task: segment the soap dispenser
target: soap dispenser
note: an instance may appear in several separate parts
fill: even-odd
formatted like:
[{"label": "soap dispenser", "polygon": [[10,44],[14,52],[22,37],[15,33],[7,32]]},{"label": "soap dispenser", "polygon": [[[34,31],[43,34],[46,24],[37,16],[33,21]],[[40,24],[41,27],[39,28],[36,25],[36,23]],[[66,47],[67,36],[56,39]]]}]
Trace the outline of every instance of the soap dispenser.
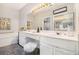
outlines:
[{"label": "soap dispenser", "polygon": [[40,32],[39,26],[37,29],[37,32]]}]

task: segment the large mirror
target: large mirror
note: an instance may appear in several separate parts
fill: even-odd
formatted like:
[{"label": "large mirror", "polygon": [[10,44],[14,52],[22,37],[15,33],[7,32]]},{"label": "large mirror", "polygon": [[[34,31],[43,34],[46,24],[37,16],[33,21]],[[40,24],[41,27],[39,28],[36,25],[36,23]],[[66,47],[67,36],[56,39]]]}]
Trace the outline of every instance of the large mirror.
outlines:
[{"label": "large mirror", "polygon": [[68,14],[59,15],[55,15],[54,18],[54,30],[59,31],[74,31],[75,28],[74,23],[74,13],[66,13]]},{"label": "large mirror", "polygon": [[43,25],[44,23],[43,27],[44,29],[42,30],[51,30],[51,17],[46,17],[45,19],[44,17]]}]

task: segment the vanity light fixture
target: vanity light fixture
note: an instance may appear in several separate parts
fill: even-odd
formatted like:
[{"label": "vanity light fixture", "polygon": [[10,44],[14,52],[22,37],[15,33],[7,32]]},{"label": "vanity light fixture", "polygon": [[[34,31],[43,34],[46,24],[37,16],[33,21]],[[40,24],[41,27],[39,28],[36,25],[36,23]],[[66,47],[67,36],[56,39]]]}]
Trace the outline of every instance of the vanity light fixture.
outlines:
[{"label": "vanity light fixture", "polygon": [[59,14],[65,12],[67,12],[67,6],[66,6],[53,10],[53,13],[54,15]]},{"label": "vanity light fixture", "polygon": [[46,8],[47,8],[53,5],[52,3],[44,3],[40,4],[40,5],[33,9],[32,8],[32,12],[35,12],[41,9]]}]

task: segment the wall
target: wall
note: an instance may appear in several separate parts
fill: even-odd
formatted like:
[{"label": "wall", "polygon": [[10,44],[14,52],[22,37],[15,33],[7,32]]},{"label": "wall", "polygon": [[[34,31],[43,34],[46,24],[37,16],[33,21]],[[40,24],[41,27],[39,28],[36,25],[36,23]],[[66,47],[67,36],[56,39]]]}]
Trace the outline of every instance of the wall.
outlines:
[{"label": "wall", "polygon": [[[33,21],[34,16],[31,14],[32,10],[33,7],[39,4],[40,3],[28,3],[27,5],[23,7],[20,11],[20,27],[23,26],[25,26],[27,29],[26,23],[27,25],[27,20],[32,20]],[[33,24],[34,24],[34,23],[33,22]],[[33,26],[32,25],[32,27],[33,27]]]},{"label": "wall", "polygon": [[75,20],[76,32],[77,33],[79,34],[79,3],[76,3],[75,6]]},{"label": "wall", "polygon": [[11,30],[14,32],[18,32],[19,20],[19,11],[18,10],[10,9],[12,8],[7,8],[7,7],[2,5],[2,7],[0,4],[0,17],[6,17],[11,19]]},{"label": "wall", "polygon": [[[14,36],[10,36],[10,34],[8,35],[8,33],[3,33],[1,34],[1,32],[0,32],[0,47],[2,47],[2,46],[10,45],[10,44],[17,43],[17,39],[18,39],[18,33],[17,32],[18,32],[18,28],[19,28],[19,11],[18,10],[12,9],[11,8],[7,8],[6,6],[0,5],[0,17],[6,17],[11,19],[11,30],[9,32],[13,32],[11,33],[12,35],[15,35],[15,37]],[[1,39],[1,35],[3,35]],[[16,32],[17,34],[15,34]],[[17,38],[14,38],[17,37]]]}]

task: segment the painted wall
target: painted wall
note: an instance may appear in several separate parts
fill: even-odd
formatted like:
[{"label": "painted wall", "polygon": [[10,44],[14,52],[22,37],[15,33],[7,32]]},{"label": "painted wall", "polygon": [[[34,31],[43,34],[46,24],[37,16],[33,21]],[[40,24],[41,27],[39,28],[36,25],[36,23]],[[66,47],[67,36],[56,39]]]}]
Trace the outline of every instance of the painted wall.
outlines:
[{"label": "painted wall", "polygon": [[7,7],[2,5],[2,7],[0,4],[0,17],[6,17],[11,19],[11,30],[14,32],[18,32],[19,20],[19,11],[18,10],[10,9],[12,8],[7,8]]},{"label": "painted wall", "polygon": [[[13,32],[9,34],[7,33],[3,33],[1,34],[0,32],[0,47],[12,44],[17,43],[18,35],[19,21],[19,11],[14,9],[8,8],[6,6],[0,5],[0,17],[6,17],[11,19],[11,30],[8,32]],[[5,32],[6,32],[6,31],[5,30]],[[17,33],[17,34],[16,35],[16,33]]]},{"label": "painted wall", "polygon": [[[32,12],[32,8],[39,4],[40,3],[30,3],[28,4],[21,9],[20,12],[20,20],[19,24],[20,22],[20,27],[23,26],[25,26],[26,28],[27,20],[29,20],[33,21],[34,17],[31,13]],[[34,24],[34,23],[33,22],[33,24]]]},{"label": "painted wall", "polygon": [[79,3],[76,3],[75,6],[75,20],[76,32],[77,33],[79,34]]}]

